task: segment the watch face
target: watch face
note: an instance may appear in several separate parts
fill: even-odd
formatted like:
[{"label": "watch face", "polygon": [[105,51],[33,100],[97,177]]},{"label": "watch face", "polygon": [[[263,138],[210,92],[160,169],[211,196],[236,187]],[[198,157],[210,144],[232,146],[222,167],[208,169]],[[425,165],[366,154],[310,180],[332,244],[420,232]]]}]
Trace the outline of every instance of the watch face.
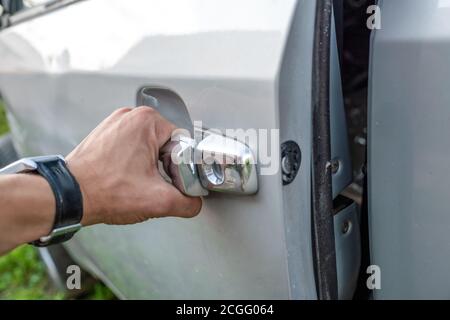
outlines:
[{"label": "watch face", "polygon": [[52,155],[48,156],[41,156],[24,158],[12,163],[4,168],[0,169],[0,174],[9,174],[29,172],[35,171],[37,168],[37,162],[43,162],[55,160],[61,160],[65,161],[64,157],[60,155]]},{"label": "watch face", "polygon": [[25,158],[17,161],[1,169],[0,170],[0,174],[10,174],[28,172],[34,171],[37,169],[37,165],[35,161]]},{"label": "watch face", "polygon": [[45,162],[49,161],[60,160],[65,161],[64,157],[60,155],[48,155],[44,156],[40,156],[23,158],[23,160],[30,160],[34,162]]}]

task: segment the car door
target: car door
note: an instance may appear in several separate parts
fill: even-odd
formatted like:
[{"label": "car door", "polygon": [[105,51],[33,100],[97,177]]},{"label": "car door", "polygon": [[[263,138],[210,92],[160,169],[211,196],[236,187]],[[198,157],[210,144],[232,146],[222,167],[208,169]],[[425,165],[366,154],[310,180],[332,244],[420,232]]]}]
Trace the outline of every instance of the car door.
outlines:
[{"label": "car door", "polygon": [[[20,155],[67,153],[103,119],[117,107],[134,106],[141,101],[142,88],[167,90],[168,95],[180,98],[169,121],[201,122],[202,128],[256,130],[258,141],[248,145],[258,157],[258,192],[254,196],[211,192],[204,200],[201,215],[191,220],[170,218],[154,220],[131,226],[112,226],[100,225],[83,229],[66,246],[74,259],[109,285],[120,298],[136,298],[303,299],[315,299],[319,296],[316,282],[312,212],[313,138],[313,59],[316,24],[316,2],[307,0],[187,1],[163,0],[144,1],[106,0],[65,2],[56,8],[48,7],[36,16],[21,18],[19,14],[0,34],[0,91],[7,105],[15,146]],[[331,150],[335,165],[332,179],[333,199],[352,181],[342,101],[337,46],[333,30],[331,46],[330,96],[331,102]],[[335,213],[335,247],[340,298],[352,297],[359,266],[359,231],[355,204],[349,203]],[[289,182],[281,165],[294,152],[298,171]],[[341,225],[350,222],[354,227],[341,232]],[[159,108],[163,114],[170,103],[166,103]]]},{"label": "car door", "polygon": [[448,194],[450,177],[448,169],[449,131],[448,121],[450,97],[448,93],[448,84],[450,77],[448,58],[450,47],[450,2],[445,0],[427,1],[416,0],[412,1],[401,0],[397,1],[378,1],[382,15],[382,28],[374,31],[372,38],[369,110],[369,204],[371,255],[371,263],[380,268],[381,287],[373,293],[376,299],[448,299],[450,283],[447,276],[449,251],[449,235]]}]

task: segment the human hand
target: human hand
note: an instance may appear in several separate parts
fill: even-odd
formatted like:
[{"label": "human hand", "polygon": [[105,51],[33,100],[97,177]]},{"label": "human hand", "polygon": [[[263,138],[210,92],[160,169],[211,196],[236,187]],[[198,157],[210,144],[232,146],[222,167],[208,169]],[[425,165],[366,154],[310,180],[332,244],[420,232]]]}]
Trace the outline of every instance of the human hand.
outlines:
[{"label": "human hand", "polygon": [[150,218],[173,216],[178,217],[194,217],[200,211],[202,202],[200,198],[192,198],[184,195],[172,185],[164,180],[160,174],[158,168],[159,150],[170,138],[175,126],[166,120],[156,111],[149,107],[140,107],[136,108],[122,108],[114,112],[94,129],[66,158],[68,167],[80,185],[83,196],[84,215],[81,223],[85,226],[99,223],[114,224],[130,224],[142,222]]}]

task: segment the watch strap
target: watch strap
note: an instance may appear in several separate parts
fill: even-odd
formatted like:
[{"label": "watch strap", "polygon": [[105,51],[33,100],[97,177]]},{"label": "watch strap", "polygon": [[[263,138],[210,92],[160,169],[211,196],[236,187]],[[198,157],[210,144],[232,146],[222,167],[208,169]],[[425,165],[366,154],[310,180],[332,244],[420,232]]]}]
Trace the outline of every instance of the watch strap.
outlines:
[{"label": "watch strap", "polygon": [[36,246],[41,247],[63,242],[71,239],[76,232],[81,227],[80,223],[83,215],[83,203],[82,194],[78,183],[67,167],[65,161],[59,158],[47,159],[49,160],[36,161],[37,167],[36,171],[47,180],[54,194],[56,207],[55,210],[55,217],[52,232],[48,237],[44,237],[31,243]]}]

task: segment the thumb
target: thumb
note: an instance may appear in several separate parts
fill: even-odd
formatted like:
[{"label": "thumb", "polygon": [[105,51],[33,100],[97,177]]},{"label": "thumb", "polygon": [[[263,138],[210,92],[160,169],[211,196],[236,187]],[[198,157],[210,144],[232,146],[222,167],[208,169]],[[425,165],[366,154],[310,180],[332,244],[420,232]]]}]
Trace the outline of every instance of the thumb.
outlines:
[{"label": "thumb", "polygon": [[191,218],[197,216],[200,211],[202,207],[202,199],[199,197],[190,197],[183,194],[178,189],[168,182],[164,181],[167,188],[166,192],[167,198],[166,196],[168,202],[169,200],[167,216],[172,216],[186,218]]}]

